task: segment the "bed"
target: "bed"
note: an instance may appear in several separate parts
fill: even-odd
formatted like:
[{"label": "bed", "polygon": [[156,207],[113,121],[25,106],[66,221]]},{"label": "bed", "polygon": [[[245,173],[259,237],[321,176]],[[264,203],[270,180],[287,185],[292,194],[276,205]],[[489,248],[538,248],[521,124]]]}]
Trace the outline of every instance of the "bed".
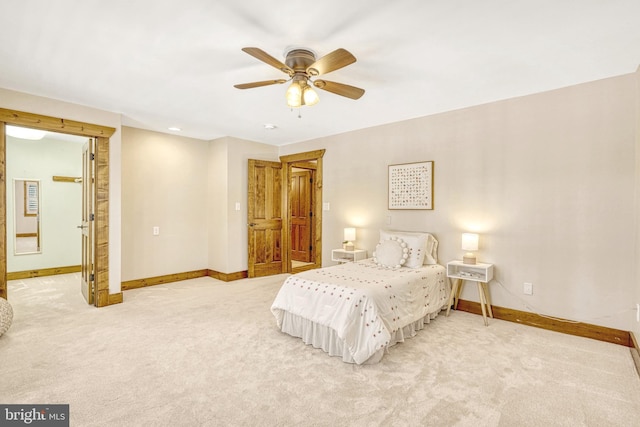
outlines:
[{"label": "bed", "polygon": [[278,327],[282,332],[300,338],[307,344],[320,348],[332,356],[341,357],[344,362],[360,364],[379,363],[388,348],[413,336],[447,307],[450,290],[446,276],[445,268],[437,263],[437,241],[430,233],[415,233],[380,231],[381,238],[372,258],[303,272],[288,277],[280,289],[271,307]]}]

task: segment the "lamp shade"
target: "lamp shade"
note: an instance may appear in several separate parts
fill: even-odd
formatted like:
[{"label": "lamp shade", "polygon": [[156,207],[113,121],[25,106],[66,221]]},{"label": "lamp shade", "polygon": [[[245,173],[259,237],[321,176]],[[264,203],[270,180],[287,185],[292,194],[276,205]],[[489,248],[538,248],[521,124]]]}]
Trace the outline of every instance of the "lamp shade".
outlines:
[{"label": "lamp shade", "polygon": [[316,92],[309,86],[305,86],[304,90],[303,91],[303,97],[304,105],[309,106],[311,106],[317,104],[319,100],[319,98]]},{"label": "lamp shade", "polygon": [[356,230],[357,229],[349,227],[351,228],[344,228],[344,241],[346,241],[350,242],[356,239]]},{"label": "lamp shade", "polygon": [[462,236],[462,249],[468,251],[476,251],[478,250],[478,246],[479,238],[478,234],[472,233],[463,233]]},{"label": "lamp shade", "polygon": [[290,107],[300,107],[302,104],[302,88],[298,81],[293,81],[289,87],[286,92],[287,105]]}]

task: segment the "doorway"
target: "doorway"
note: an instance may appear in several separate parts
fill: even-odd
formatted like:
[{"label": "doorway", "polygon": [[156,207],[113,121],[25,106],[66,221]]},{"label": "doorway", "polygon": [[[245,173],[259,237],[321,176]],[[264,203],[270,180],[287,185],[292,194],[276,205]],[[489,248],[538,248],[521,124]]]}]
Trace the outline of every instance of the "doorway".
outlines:
[{"label": "doorway", "polygon": [[[313,151],[281,156],[280,160],[283,166],[283,178],[285,193],[283,197],[284,208],[283,245],[285,272],[295,273],[322,267],[322,227],[323,157],[326,150],[322,149]],[[309,188],[311,226],[310,235],[310,253],[309,262],[302,265],[292,265],[291,238],[292,209],[290,199],[292,191],[291,184],[291,178],[297,169],[313,171],[312,176],[312,182]]]},{"label": "doorway", "polygon": [[7,280],[19,279],[80,271],[80,257],[81,247],[77,227],[80,223],[82,200],[82,173],[81,166],[82,146],[89,138],[66,134],[35,130],[8,124],[5,137],[7,194]]},{"label": "doorway", "polygon": [[315,218],[313,214],[314,200],[312,188],[315,178],[316,163],[309,162],[292,164],[292,170],[289,188],[289,202],[290,208],[289,212],[290,234],[291,239],[290,246],[291,269],[295,269],[307,266],[313,263],[315,246],[311,243],[314,241],[314,222]]},{"label": "doorway", "polygon": [[[271,162],[249,159],[248,210],[248,277],[257,277],[290,272],[293,273],[322,267],[322,170],[324,149],[302,153],[280,156],[280,162]],[[313,182],[309,189],[311,199],[310,215],[313,219],[310,232],[310,246],[309,261],[301,265],[292,265],[292,223],[290,195],[292,191],[291,180],[295,169],[313,170]]]},{"label": "doorway", "polygon": [[7,236],[6,222],[7,216],[6,207],[7,203],[6,178],[6,125],[12,125],[41,130],[95,138],[96,145],[95,160],[95,174],[94,178],[96,191],[95,216],[94,227],[95,237],[94,246],[95,256],[94,277],[95,281],[94,296],[94,305],[100,307],[122,302],[122,293],[110,295],[109,290],[108,270],[109,180],[109,139],[116,130],[113,128],[59,118],[0,108],[0,198],[4,203],[0,213],[0,296],[8,300],[7,283]]}]

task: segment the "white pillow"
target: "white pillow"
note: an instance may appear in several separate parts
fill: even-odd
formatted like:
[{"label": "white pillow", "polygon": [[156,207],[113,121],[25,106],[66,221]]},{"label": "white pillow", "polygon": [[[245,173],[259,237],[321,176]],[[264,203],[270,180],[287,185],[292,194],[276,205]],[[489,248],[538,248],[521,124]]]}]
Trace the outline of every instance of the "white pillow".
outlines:
[{"label": "white pillow", "polygon": [[409,258],[405,266],[412,268],[418,268],[424,264],[428,265],[437,264],[438,260],[437,254],[438,242],[432,234],[423,232],[410,232],[398,231],[380,230],[380,239],[383,240],[394,237],[403,239],[407,244],[409,249]]},{"label": "white pillow", "polygon": [[438,250],[438,242],[433,235],[429,234],[428,235],[425,254],[424,265],[433,265],[438,263],[437,248]]},{"label": "white pillow", "polygon": [[380,231],[380,240],[382,241],[394,238],[401,239],[406,243],[409,250],[407,262],[405,264],[406,267],[415,268],[421,267],[424,263],[428,237],[428,233],[417,233],[381,230]]},{"label": "white pillow", "polygon": [[383,240],[379,242],[373,255],[374,261],[378,266],[389,268],[400,268],[405,264],[409,256],[408,254],[409,250],[406,243],[401,240],[403,239],[393,238],[391,239]]}]

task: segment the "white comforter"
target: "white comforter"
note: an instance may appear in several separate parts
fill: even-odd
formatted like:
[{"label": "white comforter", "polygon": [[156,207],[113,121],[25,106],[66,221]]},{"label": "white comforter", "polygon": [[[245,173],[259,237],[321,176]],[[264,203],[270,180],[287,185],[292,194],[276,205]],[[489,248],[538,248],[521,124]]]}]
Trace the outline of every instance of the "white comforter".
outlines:
[{"label": "white comforter", "polygon": [[271,308],[280,329],[286,312],[332,329],[343,342],[356,364],[363,363],[377,352],[395,343],[392,339],[399,330],[429,315],[437,314],[447,303],[449,294],[444,267],[437,265],[426,265],[417,269],[406,268],[390,269],[379,267],[370,259],[355,263],[347,263],[331,267],[306,271],[286,278]]}]

